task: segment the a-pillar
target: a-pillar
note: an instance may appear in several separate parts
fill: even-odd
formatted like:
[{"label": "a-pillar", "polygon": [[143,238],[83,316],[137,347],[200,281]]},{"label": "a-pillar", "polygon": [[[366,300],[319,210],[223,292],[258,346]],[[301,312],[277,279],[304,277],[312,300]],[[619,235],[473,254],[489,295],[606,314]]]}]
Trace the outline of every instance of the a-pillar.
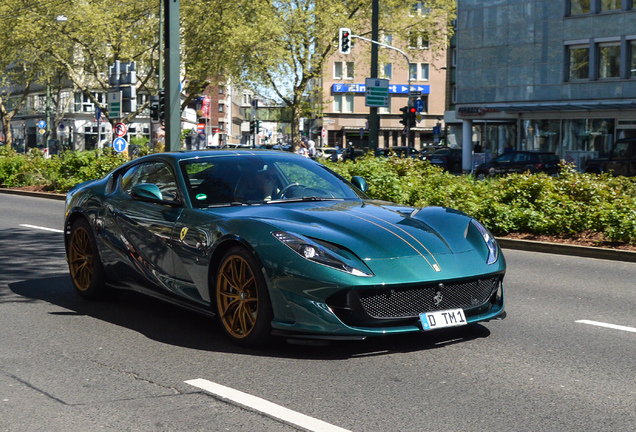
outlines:
[{"label": "a-pillar", "polygon": [[462,120],[462,169],[464,172],[468,172],[472,171],[472,128],[473,124],[472,120]]}]

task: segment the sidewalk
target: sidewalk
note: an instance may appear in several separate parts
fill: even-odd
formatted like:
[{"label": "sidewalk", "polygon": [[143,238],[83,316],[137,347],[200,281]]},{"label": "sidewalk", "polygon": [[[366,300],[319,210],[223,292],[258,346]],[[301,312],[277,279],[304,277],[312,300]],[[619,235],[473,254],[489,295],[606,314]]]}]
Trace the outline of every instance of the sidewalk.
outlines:
[{"label": "sidewalk", "polygon": [[[526,251],[545,253],[611,260],[629,262],[636,262],[636,252],[605,248],[582,246],[524,240],[501,238],[496,238],[498,242],[503,249],[521,250]],[[62,194],[36,192],[32,192],[12,189],[0,188],[0,193],[21,195],[60,200],[64,200],[66,195]]]}]

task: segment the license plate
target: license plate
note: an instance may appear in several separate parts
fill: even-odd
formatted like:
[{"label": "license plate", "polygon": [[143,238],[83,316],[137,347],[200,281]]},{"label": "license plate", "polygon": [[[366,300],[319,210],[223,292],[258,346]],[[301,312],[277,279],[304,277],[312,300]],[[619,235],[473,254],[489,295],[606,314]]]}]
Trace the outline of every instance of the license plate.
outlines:
[{"label": "license plate", "polygon": [[423,328],[425,331],[448,327],[461,326],[467,324],[463,309],[453,309],[451,310],[447,310],[423,313],[420,314],[420,318]]}]

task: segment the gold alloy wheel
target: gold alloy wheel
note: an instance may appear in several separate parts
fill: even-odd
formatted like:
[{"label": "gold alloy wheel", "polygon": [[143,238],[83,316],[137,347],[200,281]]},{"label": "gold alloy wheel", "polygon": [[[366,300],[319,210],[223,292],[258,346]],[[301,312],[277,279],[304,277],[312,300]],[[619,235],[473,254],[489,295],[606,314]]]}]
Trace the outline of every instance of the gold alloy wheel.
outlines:
[{"label": "gold alloy wheel", "polygon": [[69,264],[71,276],[74,283],[78,290],[85,291],[89,289],[94,275],[93,254],[90,236],[84,227],[79,227],[73,231],[70,241],[69,252]]},{"label": "gold alloy wheel", "polygon": [[218,309],[222,323],[231,336],[238,339],[246,338],[255,327],[258,313],[258,294],[257,283],[249,263],[242,257],[238,255],[231,255],[223,264],[219,272],[216,294]]}]

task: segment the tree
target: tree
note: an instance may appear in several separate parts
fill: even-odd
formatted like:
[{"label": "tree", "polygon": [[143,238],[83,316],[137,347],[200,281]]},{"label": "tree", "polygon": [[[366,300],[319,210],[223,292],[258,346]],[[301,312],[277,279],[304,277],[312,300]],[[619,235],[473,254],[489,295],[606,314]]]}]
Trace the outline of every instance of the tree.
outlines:
[{"label": "tree", "polygon": [[[354,34],[370,38],[372,0],[256,0],[251,2],[250,14],[255,25],[242,21],[239,26],[249,25],[249,28],[235,29],[233,33],[250,47],[243,51],[244,72],[241,78],[255,87],[274,94],[277,99],[292,109],[292,136],[294,150],[299,142],[298,127],[300,117],[322,112],[320,89],[317,84],[324,74],[323,67],[327,58],[337,51],[338,28],[342,27],[351,28]],[[408,41],[415,32],[426,35],[431,53],[446,47],[450,30],[449,22],[455,17],[455,0],[433,0],[421,2],[398,0],[382,0],[380,12],[380,28],[383,33],[392,34],[396,40]]]}]

